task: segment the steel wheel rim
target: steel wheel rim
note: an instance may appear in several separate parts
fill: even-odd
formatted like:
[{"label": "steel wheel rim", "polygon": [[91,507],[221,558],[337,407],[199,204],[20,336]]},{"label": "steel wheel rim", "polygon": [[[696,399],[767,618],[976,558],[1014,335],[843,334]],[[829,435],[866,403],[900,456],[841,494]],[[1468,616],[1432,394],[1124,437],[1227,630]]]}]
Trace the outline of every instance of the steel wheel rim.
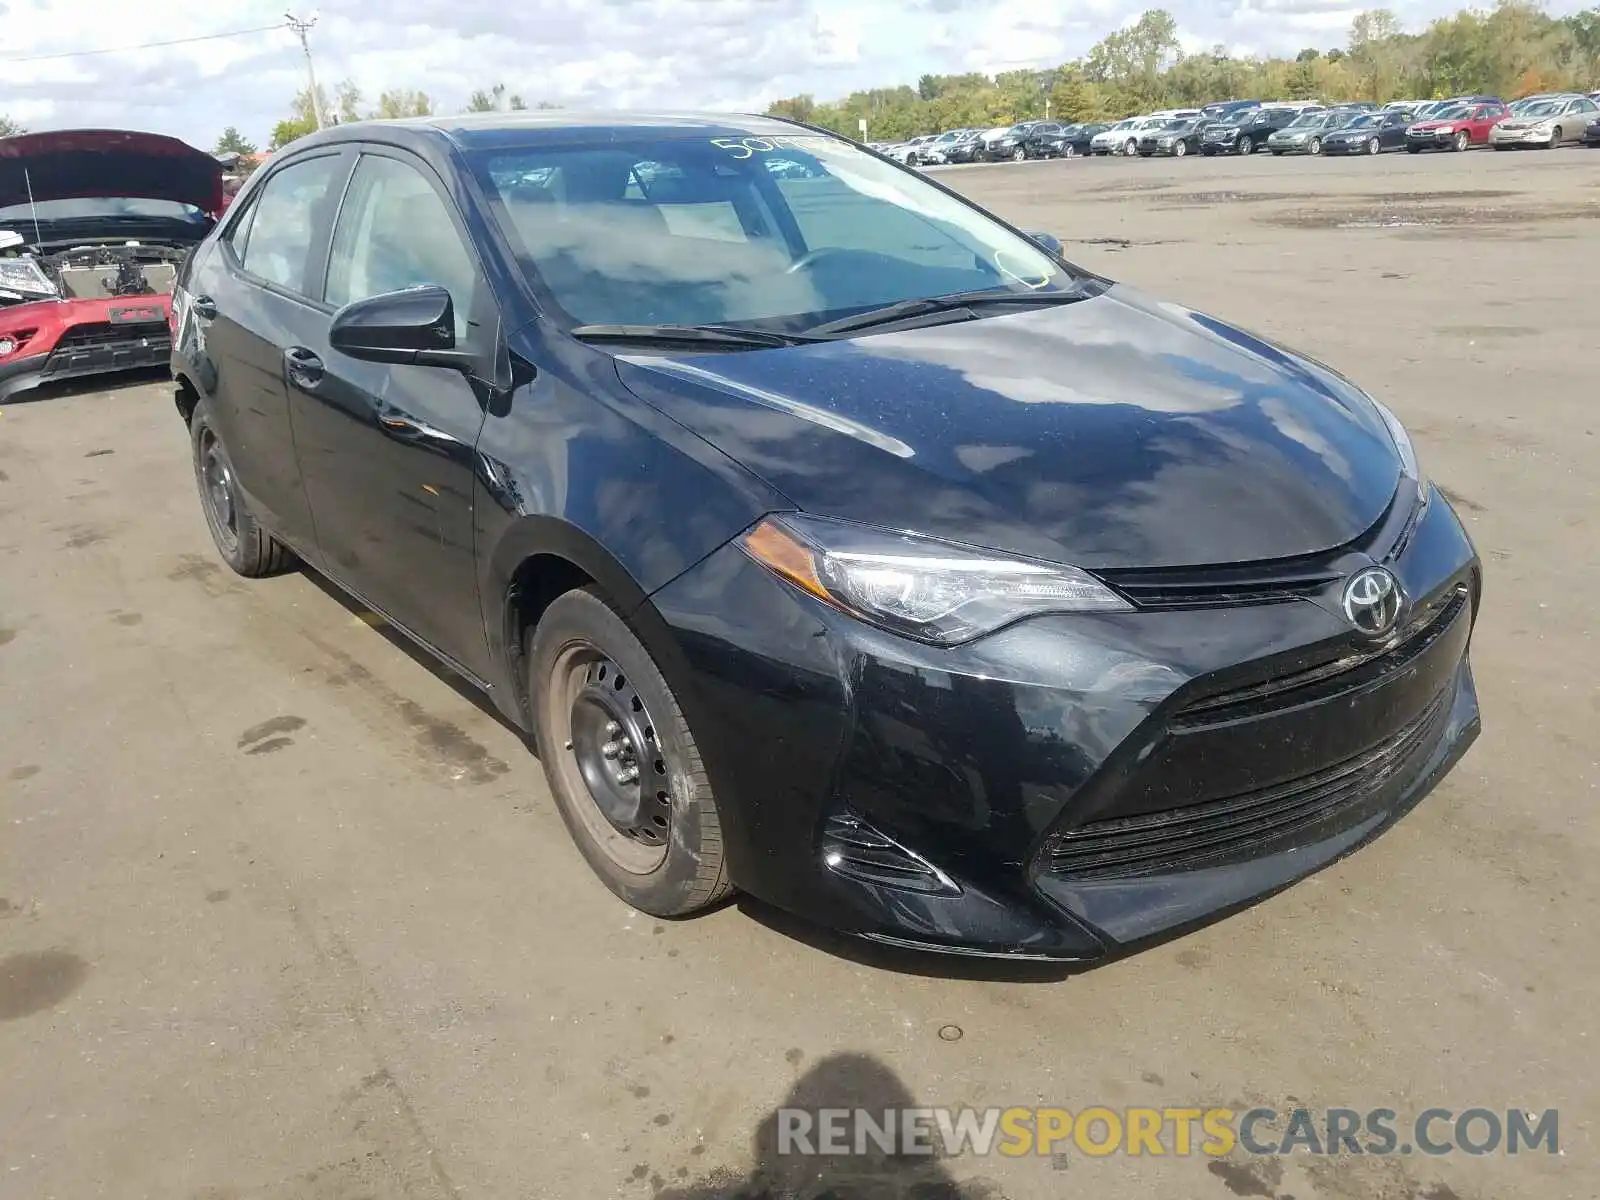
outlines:
[{"label": "steel wheel rim", "polygon": [[636,688],[610,656],[589,642],[579,641],[567,646],[558,657],[552,671],[554,735],[559,745],[557,766],[577,803],[579,820],[615,866],[633,875],[651,875],[666,859],[671,831],[671,784],[666,752],[659,744],[655,723]]},{"label": "steel wheel rim", "polygon": [[208,427],[202,432],[200,460],[202,496],[210,522],[227,551],[231,552],[238,547],[238,509],[235,483],[230,464],[220,442]]},{"label": "steel wheel rim", "polygon": [[1375,155],[1379,153],[1380,149],[1380,144],[1378,139],[1375,137],[1368,140],[1368,151],[1369,155]]},{"label": "steel wheel rim", "polygon": [[1322,148],[1322,142],[1318,139],[1312,139],[1307,149],[1311,155],[1320,155]]},{"label": "steel wheel rim", "polygon": [[1024,161],[1026,158],[1026,153],[1024,149],[1018,148],[1012,154],[1013,161]]}]

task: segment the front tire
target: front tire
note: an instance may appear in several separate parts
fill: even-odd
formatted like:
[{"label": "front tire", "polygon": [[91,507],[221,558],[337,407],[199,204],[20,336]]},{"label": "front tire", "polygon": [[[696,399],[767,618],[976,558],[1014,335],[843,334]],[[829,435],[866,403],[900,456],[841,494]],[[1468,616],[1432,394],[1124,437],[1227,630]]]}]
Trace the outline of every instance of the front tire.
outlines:
[{"label": "front tire", "polygon": [[1452,142],[1452,149],[1456,152],[1464,152],[1469,148],[1471,141],[1470,132],[1463,130],[1457,133]]},{"label": "front tire", "polygon": [[1180,158],[1186,156],[1188,152],[1187,143],[1180,141],[1175,144],[1173,151],[1173,157]]},{"label": "front tire", "polygon": [[1559,148],[1563,139],[1563,132],[1559,126],[1553,130],[1546,148],[1552,150]]},{"label": "front tire", "polygon": [[1238,153],[1243,156],[1249,156],[1255,151],[1256,145],[1253,139],[1247,135],[1240,138],[1238,148]]},{"label": "front tire", "polygon": [[1381,144],[1379,138],[1373,137],[1368,140],[1366,149],[1369,156],[1375,156],[1379,154],[1381,150]]},{"label": "front tire", "polygon": [[1131,138],[1125,143],[1124,150],[1125,157],[1134,157],[1137,153],[1137,142]]},{"label": "front tire", "polygon": [[1024,148],[1018,147],[1012,154],[1011,158],[1013,162],[1021,162],[1027,160],[1027,153]]},{"label": "front tire", "polygon": [[1307,151],[1309,155],[1318,156],[1322,153],[1322,141],[1318,138],[1313,138],[1308,144]]},{"label": "front tire", "polygon": [[698,746],[674,695],[650,655],[620,615],[591,590],[565,592],[548,606],[528,642],[528,687],[539,754],[564,823],[590,867],[614,894],[635,908],[660,917],[686,916],[718,903],[731,894],[716,803]]},{"label": "front tire", "polygon": [[258,524],[250,510],[237,481],[231,458],[216,428],[206,400],[201,399],[190,418],[192,458],[202,511],[218,552],[231,569],[243,577],[258,578],[279,574],[289,569],[294,561],[291,552]]},{"label": "front tire", "polygon": [[1060,152],[1060,157],[1073,158],[1077,156],[1077,151],[1075,146],[1069,143],[1063,146]]}]

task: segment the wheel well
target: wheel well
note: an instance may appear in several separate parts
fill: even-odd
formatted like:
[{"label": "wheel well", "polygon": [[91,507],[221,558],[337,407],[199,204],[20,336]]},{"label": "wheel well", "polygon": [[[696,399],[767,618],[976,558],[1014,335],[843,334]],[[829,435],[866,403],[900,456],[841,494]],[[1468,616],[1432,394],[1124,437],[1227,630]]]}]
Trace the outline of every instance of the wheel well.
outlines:
[{"label": "wheel well", "polygon": [[200,399],[198,389],[184,376],[180,374],[175,376],[176,389],[175,404],[186,426],[190,423],[195,409]]},{"label": "wheel well", "polygon": [[512,678],[524,718],[531,725],[532,715],[527,694],[526,646],[528,632],[536,626],[551,603],[565,592],[591,586],[596,582],[591,575],[566,558],[551,554],[537,554],[523,561],[512,575],[507,595],[507,652],[512,664]]}]

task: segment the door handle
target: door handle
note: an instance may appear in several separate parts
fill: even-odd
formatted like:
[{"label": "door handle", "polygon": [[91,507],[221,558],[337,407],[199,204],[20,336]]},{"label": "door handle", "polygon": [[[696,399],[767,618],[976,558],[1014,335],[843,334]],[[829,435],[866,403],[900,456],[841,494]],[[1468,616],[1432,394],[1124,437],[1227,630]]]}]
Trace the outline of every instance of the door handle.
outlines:
[{"label": "door handle", "polygon": [[295,346],[284,351],[285,368],[291,380],[297,385],[308,390],[316,387],[325,375],[325,367],[320,357],[308,348]]},{"label": "door handle", "polygon": [[417,438],[423,436],[424,430],[414,422],[404,417],[395,414],[391,411],[380,411],[378,418],[380,426],[389,434],[403,438]]},{"label": "door handle", "polygon": [[214,300],[206,295],[197,295],[190,298],[190,310],[198,317],[207,321],[214,320],[218,315],[218,309]]}]

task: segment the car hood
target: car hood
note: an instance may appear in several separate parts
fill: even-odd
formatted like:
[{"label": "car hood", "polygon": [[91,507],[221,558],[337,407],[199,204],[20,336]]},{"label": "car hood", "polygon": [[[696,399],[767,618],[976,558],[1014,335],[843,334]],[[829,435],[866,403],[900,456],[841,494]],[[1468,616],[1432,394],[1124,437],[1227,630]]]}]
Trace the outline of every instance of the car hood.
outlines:
[{"label": "car hood", "polygon": [[179,140],[162,135],[114,130],[73,130],[26,134],[0,139],[0,208],[50,200],[115,197],[162,200],[191,205],[213,216],[222,208],[222,165],[211,156]]},{"label": "car hood", "polygon": [[1418,122],[1410,126],[1411,129],[1421,131],[1431,131],[1440,129],[1453,128],[1456,124],[1466,122],[1466,118],[1439,120],[1430,120]]},{"label": "car hood", "polygon": [[1079,304],[789,348],[686,356],[623,356],[616,367],[630,390],[751,470],[804,511],[1091,567],[1200,565],[1290,557],[1330,549],[1356,539],[1385,513],[1401,477],[1398,455],[1371,401],[1331,371],[1204,314],[1150,300],[1121,285]]},{"label": "car hood", "polygon": [[[1530,129],[1546,124],[1552,124],[1562,119],[1559,115],[1550,117],[1524,118],[1515,118],[1498,123],[1497,127],[1511,131],[1516,131]],[[1584,114],[1570,114],[1581,118]]]}]

